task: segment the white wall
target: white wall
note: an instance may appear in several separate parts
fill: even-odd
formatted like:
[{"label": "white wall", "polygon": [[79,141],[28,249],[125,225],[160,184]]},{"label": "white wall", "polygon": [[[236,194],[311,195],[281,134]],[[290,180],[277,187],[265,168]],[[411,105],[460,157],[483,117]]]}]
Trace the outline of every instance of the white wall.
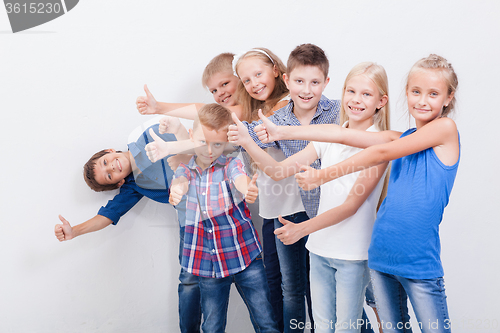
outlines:
[{"label": "white wall", "polygon": [[[113,193],[94,193],[86,187],[81,175],[82,165],[97,150],[108,147],[124,149],[129,132],[146,119],[135,111],[135,97],[143,93],[142,86],[146,82],[158,100],[174,102],[211,102],[211,97],[200,85],[201,70],[212,57],[223,51],[241,52],[259,46],[269,47],[286,62],[289,52],[298,44],[310,42],[321,46],[329,55],[331,81],[325,95],[339,99],[342,82],[350,68],[360,61],[375,61],[385,66],[389,76],[394,128],[402,130],[408,126],[402,97],[403,77],[415,61],[431,53],[443,55],[453,63],[460,80],[457,121],[461,135],[462,158],[457,179],[441,230],[445,275],[450,313],[455,332],[500,332],[498,268],[500,261],[500,220],[495,210],[499,202],[499,181],[495,172],[499,162],[496,129],[500,117],[497,106],[500,50],[500,3],[496,1],[368,1],[271,1],[239,4],[235,1],[165,1],[85,0],[63,17],[25,32],[12,35],[5,10],[0,9],[0,139],[2,147],[0,222],[0,332],[177,332],[178,229],[172,207],[143,200],[116,226],[60,244],[52,233],[60,213],[75,225],[95,215]],[[227,332],[252,332],[245,308],[238,297],[232,297]]]}]

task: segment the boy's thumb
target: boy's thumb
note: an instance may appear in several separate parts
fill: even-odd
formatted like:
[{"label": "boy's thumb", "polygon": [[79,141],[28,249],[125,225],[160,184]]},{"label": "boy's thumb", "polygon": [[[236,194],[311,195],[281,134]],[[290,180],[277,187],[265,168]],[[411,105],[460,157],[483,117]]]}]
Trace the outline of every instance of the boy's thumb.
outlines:
[{"label": "boy's thumb", "polygon": [[160,139],[158,135],[156,135],[156,133],[152,130],[154,129],[150,128],[149,131],[150,136],[152,137],[154,141],[162,140],[161,139],[161,137]]},{"label": "boy's thumb", "polygon": [[258,173],[255,173],[252,178],[250,184],[256,185],[257,177],[258,179]]},{"label": "boy's thumb", "polygon": [[59,214],[59,218],[61,222],[65,225],[69,225],[69,223],[65,218],[60,215]]},{"label": "boy's thumb", "polygon": [[152,95],[149,90],[147,86],[147,84],[144,85],[144,90],[146,94],[148,97],[152,96]]}]

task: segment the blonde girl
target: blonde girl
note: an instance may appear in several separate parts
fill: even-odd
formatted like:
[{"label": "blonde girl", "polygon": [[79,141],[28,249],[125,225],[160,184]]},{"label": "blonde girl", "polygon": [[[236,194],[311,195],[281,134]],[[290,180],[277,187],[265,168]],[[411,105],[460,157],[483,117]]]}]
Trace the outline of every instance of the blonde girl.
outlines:
[{"label": "blonde girl", "polygon": [[234,68],[235,72],[240,79],[237,89],[239,103],[243,109],[243,115],[240,119],[258,120],[257,110],[261,109],[267,117],[274,111],[279,109],[288,103],[282,99],[287,97],[289,93],[283,78],[286,68],[282,62],[276,55],[266,48],[255,48],[234,59]]},{"label": "blonde girl", "polygon": [[[306,246],[310,253],[312,309],[317,332],[326,332],[335,329],[344,332],[360,332],[365,291],[369,281],[369,277],[367,264],[369,243],[377,205],[382,191],[387,162],[351,175],[322,187],[318,216],[297,225],[279,217],[284,226],[274,231],[283,244],[292,244],[305,236],[309,235]],[[344,83],[341,105],[341,117],[344,127],[361,131],[376,132],[387,129],[389,125],[388,88],[386,73],[382,66],[368,62],[357,65],[351,70]],[[339,162],[357,153],[360,149],[339,144],[312,142],[303,150],[281,162],[277,162],[257,147],[245,132],[244,127],[239,126],[238,143],[244,146],[262,170],[276,180],[288,177],[299,171],[298,163],[308,165],[317,159],[321,159],[323,168]],[[277,127],[263,118],[264,126],[270,130]],[[292,134],[288,139],[295,139]],[[350,323],[357,323],[354,327]]]},{"label": "blonde girl", "polygon": [[[252,162],[252,168],[259,173],[258,182],[259,192],[259,214],[263,219],[262,235],[264,250],[264,259],[268,281],[271,291],[271,300],[278,323],[280,329],[285,332],[291,331],[289,322],[291,318],[301,321],[305,321],[305,310],[304,293],[309,304],[310,302],[309,292],[306,281],[307,275],[306,253],[304,243],[288,247],[277,247],[274,233],[275,225],[280,214],[296,222],[300,222],[307,218],[298,187],[293,179],[284,179],[278,183],[260,171]],[[265,48],[255,48],[235,58],[234,69],[240,80],[237,90],[243,115],[240,119],[250,123],[258,119],[257,110],[261,109],[266,116],[270,116],[277,110],[287,105],[290,98],[288,89],[283,78],[286,68],[280,59],[272,52]],[[270,155],[279,160],[285,159],[284,153],[275,147],[265,149]],[[288,264],[292,259],[294,268],[290,268]]]}]

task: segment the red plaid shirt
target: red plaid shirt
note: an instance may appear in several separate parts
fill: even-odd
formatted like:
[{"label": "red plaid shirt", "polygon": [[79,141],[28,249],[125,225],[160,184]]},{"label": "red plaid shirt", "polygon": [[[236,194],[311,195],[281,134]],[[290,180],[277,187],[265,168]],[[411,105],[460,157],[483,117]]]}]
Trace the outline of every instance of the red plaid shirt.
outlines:
[{"label": "red plaid shirt", "polygon": [[234,186],[234,180],[241,176],[246,176],[241,161],[237,158],[227,157],[222,155],[203,171],[195,162],[196,156],[191,159],[188,165],[181,164],[175,174],[175,178],[184,177],[188,180],[189,184],[186,207],[186,222],[181,263],[182,267],[190,273],[198,276],[220,278],[235,274],[243,270],[260,254],[262,250],[258,237],[251,220],[250,212],[242,195]]}]

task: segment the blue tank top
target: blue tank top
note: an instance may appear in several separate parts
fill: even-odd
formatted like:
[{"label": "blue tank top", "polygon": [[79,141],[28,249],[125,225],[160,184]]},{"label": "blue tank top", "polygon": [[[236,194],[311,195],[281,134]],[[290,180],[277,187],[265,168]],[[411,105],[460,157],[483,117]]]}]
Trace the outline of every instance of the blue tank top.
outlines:
[{"label": "blue tank top", "polygon": [[[392,164],[387,196],[380,207],[374,226],[369,252],[369,268],[385,273],[412,279],[430,279],[444,276],[440,256],[440,249],[439,226],[453,186],[460,158],[453,166],[445,166],[435,154],[433,147],[425,150],[393,161]],[[417,129],[413,128],[403,133],[401,138],[411,134]]]}]

